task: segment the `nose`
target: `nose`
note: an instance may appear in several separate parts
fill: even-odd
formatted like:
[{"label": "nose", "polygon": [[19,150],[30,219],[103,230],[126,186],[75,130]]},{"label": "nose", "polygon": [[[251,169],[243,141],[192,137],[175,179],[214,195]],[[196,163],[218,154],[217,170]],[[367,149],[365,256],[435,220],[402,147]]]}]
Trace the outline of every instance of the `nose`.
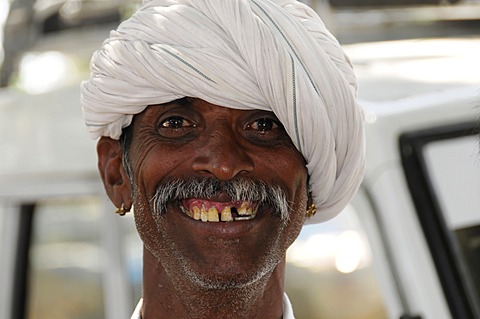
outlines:
[{"label": "nose", "polygon": [[197,150],[197,155],[194,159],[192,165],[193,170],[204,175],[210,175],[220,180],[230,180],[240,174],[244,174],[252,171],[254,166],[253,161],[247,152],[246,148],[239,142],[232,129],[221,128],[217,127],[216,129],[209,133],[201,148]]}]

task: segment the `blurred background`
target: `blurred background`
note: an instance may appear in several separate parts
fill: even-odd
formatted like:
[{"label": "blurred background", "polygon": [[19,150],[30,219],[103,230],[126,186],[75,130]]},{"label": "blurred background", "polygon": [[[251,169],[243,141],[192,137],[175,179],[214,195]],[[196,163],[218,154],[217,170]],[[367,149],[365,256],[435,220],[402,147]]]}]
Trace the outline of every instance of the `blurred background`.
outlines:
[{"label": "blurred background", "polygon": [[[358,73],[360,104],[366,109],[368,174],[358,196],[337,218],[319,225],[307,226],[288,252],[287,288],[297,319],[480,318],[480,177],[477,151],[476,122],[480,97],[480,0],[311,0],[306,2],[317,11],[351,57]],[[133,13],[139,2],[123,0],[0,0],[0,39],[3,46],[0,58],[0,319],[73,319],[128,318],[141,295],[142,265],[142,245],[135,231],[131,213],[122,218],[113,215],[114,209],[105,197],[96,169],[95,142],[90,139],[83,124],[79,102],[79,82],[89,77],[89,61],[92,53],[118,24]]]}]

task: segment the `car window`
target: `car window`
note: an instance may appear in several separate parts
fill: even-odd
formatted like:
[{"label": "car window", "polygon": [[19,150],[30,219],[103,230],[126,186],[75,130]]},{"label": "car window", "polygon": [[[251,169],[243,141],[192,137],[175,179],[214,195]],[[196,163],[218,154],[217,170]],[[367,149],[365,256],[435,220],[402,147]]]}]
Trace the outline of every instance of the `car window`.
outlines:
[{"label": "car window", "polygon": [[440,126],[403,134],[400,138],[400,146],[405,173],[414,204],[434,261],[452,317],[456,318],[476,318],[480,316],[480,284],[478,271],[480,263],[480,212],[480,173],[477,122],[466,122]]},{"label": "car window", "polygon": [[472,135],[431,142],[424,147],[424,156],[426,161],[428,174],[438,198],[439,203],[448,226],[450,230],[472,227],[480,225],[480,156],[477,137]]},{"label": "car window", "polygon": [[102,231],[100,220],[102,206],[98,197],[85,197],[50,199],[41,200],[36,205],[32,230],[32,243],[30,249],[30,261],[27,318],[32,319],[59,319],[63,318],[78,319],[104,318],[102,274],[105,262],[100,233]]},{"label": "car window", "polygon": [[424,155],[428,173],[449,233],[447,237],[452,240],[460,270],[460,274],[466,284],[466,288],[474,304],[480,305],[480,179],[480,159],[477,136],[466,136],[431,142],[424,147]]}]

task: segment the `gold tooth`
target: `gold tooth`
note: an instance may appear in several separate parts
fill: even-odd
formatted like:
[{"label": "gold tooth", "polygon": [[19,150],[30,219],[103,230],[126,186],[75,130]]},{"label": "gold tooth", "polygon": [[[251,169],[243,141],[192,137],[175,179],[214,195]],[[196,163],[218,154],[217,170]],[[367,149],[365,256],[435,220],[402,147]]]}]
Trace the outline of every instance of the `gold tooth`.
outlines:
[{"label": "gold tooth", "polygon": [[233,221],[233,217],[232,216],[230,207],[226,207],[222,210],[221,215],[221,221],[227,222],[232,221]]},{"label": "gold tooth", "polygon": [[256,217],[254,216],[256,215],[252,215],[250,216],[240,216],[235,218],[235,221],[239,221],[250,220]]},{"label": "gold tooth", "polygon": [[195,206],[192,209],[192,214],[193,219],[198,220],[202,219],[201,218],[201,211],[199,207]]},{"label": "gold tooth", "polygon": [[215,207],[211,207],[207,212],[207,218],[209,222],[219,222],[219,216],[218,211]]},{"label": "gold tooth", "polygon": [[207,212],[203,206],[200,210],[200,218],[203,222],[207,222],[208,220]]}]

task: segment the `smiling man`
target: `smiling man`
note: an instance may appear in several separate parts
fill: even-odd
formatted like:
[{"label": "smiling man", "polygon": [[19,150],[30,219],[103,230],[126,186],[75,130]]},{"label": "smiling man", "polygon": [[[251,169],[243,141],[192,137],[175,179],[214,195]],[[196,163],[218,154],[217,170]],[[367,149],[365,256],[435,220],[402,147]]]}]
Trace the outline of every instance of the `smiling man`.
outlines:
[{"label": "smiling man", "polygon": [[121,215],[133,209],[138,232],[144,244],[143,297],[132,318],[293,318],[293,311],[284,290],[285,253],[306,222],[320,222],[330,219],[342,210],[357,190],[364,172],[364,143],[362,113],[356,102],[356,81],[350,62],[318,16],[307,6],[291,0],[152,0],[144,4],[132,18],[122,23],[110,36],[92,58],[90,79],[82,84],[82,101],[85,120],[93,138],[100,138],[97,147],[100,172],[106,191]]}]

